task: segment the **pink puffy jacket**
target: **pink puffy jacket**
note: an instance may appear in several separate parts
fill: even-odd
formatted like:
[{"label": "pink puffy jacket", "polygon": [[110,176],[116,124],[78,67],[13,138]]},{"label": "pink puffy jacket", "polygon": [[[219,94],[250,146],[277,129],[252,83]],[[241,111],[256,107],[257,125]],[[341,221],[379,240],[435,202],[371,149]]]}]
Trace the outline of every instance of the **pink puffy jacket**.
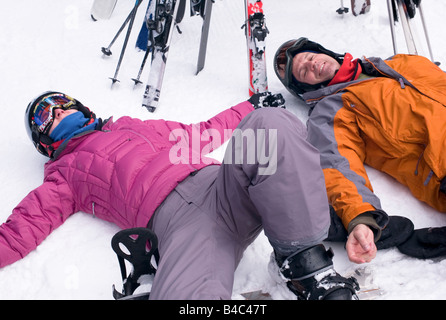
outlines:
[{"label": "pink puffy jacket", "polygon": [[58,227],[72,214],[79,211],[93,214],[97,217],[114,223],[122,228],[141,227],[146,225],[156,209],[173,189],[184,179],[193,172],[217,161],[200,156],[211,151],[230,137],[230,133],[248,113],[254,110],[250,102],[244,102],[222,112],[208,121],[192,125],[185,125],[177,122],[160,120],[150,120],[144,121],[128,117],[123,117],[114,122],[111,118],[100,131],[95,131],[70,139],[56,160],[51,160],[45,165],[44,180],[43,184],[29,193],[14,210],[6,222],[0,226],[0,267],[6,266],[22,258],[37,247],[54,229]]}]

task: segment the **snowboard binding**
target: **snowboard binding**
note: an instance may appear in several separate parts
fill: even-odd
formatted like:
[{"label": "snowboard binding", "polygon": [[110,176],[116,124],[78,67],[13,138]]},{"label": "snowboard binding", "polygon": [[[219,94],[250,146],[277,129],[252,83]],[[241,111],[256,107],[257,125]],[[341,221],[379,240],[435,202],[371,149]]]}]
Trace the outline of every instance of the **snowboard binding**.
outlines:
[{"label": "snowboard binding", "polygon": [[288,289],[296,295],[298,300],[349,300],[358,299],[356,293],[360,289],[357,281],[354,277],[346,278],[341,276],[334,270],[332,261],[333,253],[332,249],[326,250],[324,246],[320,244],[296,253],[284,259],[275,255],[276,262],[279,266],[279,270],[283,277],[285,277]]},{"label": "snowboard binding", "polygon": [[[156,269],[152,264],[152,256],[157,264],[159,259],[158,246],[158,240],[156,234],[148,228],[133,228],[123,230],[114,235],[111,242],[112,248],[117,255],[120,267],[123,284],[122,293],[118,292],[113,284],[113,297],[117,300],[137,300],[148,299],[150,293],[146,293],[138,295],[132,295],[140,285],[140,277],[146,275],[155,275]],[[127,273],[125,259],[132,265],[132,269],[128,275]]]}]

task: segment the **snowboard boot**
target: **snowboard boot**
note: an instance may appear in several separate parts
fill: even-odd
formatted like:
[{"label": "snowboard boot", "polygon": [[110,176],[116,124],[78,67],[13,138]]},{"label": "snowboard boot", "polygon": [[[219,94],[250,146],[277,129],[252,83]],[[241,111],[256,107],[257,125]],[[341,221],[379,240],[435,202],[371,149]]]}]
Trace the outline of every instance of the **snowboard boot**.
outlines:
[{"label": "snowboard boot", "polygon": [[356,292],[359,288],[358,282],[354,277],[346,278],[341,276],[334,270],[332,261],[333,253],[332,249],[326,250],[324,246],[320,244],[298,252],[288,257],[284,257],[274,254],[275,261],[283,278],[285,278],[287,287],[297,296],[298,300],[351,300],[358,299]]}]

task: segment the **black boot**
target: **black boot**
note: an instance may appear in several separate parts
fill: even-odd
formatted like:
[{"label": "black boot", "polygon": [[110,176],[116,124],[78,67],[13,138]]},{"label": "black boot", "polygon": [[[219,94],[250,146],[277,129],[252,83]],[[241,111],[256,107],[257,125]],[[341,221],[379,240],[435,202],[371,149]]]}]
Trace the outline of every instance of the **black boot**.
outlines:
[{"label": "black boot", "polygon": [[348,300],[357,299],[356,291],[360,289],[355,277],[347,278],[341,276],[334,270],[332,261],[333,251],[330,249],[326,251],[324,246],[321,244],[306,249],[290,256],[285,258],[281,257],[276,254],[276,261],[279,266],[280,273],[287,279],[287,287],[301,300]]}]

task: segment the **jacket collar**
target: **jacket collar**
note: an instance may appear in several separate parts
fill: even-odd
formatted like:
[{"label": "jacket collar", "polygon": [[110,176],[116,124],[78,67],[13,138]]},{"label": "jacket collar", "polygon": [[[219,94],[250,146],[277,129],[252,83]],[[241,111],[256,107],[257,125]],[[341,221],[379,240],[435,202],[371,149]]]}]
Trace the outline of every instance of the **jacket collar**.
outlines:
[{"label": "jacket collar", "polygon": [[[359,61],[362,67],[362,72],[367,75],[374,77],[387,77],[395,79],[405,85],[410,85],[408,86],[414,87],[411,83],[400,74],[389,66],[385,61],[378,57],[372,57],[368,58],[364,57]],[[323,98],[342,91],[347,87],[351,85],[365,80],[363,79],[359,79],[357,80],[349,81],[332,85],[316,90],[304,93],[303,98],[308,105],[313,105]],[[390,58],[386,60],[390,60],[394,57],[390,57]]]},{"label": "jacket collar", "polygon": [[99,131],[103,131],[104,126],[113,118],[109,118],[105,120],[100,119],[99,117],[99,122],[95,129],[85,131],[78,134],[67,140],[64,140],[58,147],[54,152],[51,158],[50,162],[55,161],[61,156],[72,151],[76,148],[79,143],[83,141],[83,137],[95,132]]}]

